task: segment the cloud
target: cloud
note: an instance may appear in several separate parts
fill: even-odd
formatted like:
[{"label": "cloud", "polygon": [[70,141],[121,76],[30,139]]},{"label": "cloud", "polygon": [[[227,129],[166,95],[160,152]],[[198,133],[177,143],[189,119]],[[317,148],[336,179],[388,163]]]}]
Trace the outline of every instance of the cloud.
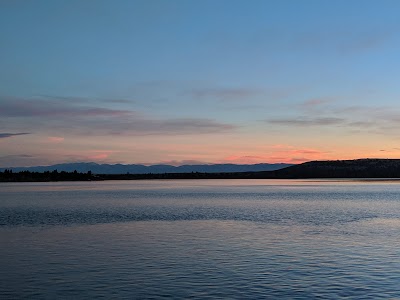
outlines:
[{"label": "cloud", "polygon": [[43,99],[51,101],[57,101],[82,104],[104,103],[111,103],[128,104],[132,104],[137,102],[135,100],[127,99],[119,99],[97,98],[86,97],[72,96],[56,96],[41,94],[43,95],[39,95],[35,98],[42,99]]},{"label": "cloud", "polygon": [[61,101],[45,99],[24,99],[18,98],[0,97],[0,116],[9,118],[12,117],[40,117],[53,118],[87,116],[98,116],[111,117],[115,116],[120,117],[135,114],[131,111],[117,110],[99,107],[83,106],[73,102]]},{"label": "cloud", "polygon": [[97,154],[89,156],[88,157],[89,160],[95,160],[95,161],[99,160],[103,160],[108,158],[109,156],[109,154],[105,153],[99,153],[101,154]]},{"label": "cloud", "polygon": [[301,27],[288,29],[288,26],[276,26],[273,28],[259,28],[250,32],[234,33],[226,32],[213,32],[210,36],[210,43],[213,43],[215,48],[219,49],[221,59],[225,59],[225,53],[230,53],[230,56],[245,53],[252,63],[254,58],[271,55],[278,53],[282,55],[289,54],[291,58],[294,54],[299,53],[304,57],[303,53],[312,54],[311,59],[318,59],[319,56],[334,56],[338,55],[348,56],[352,56],[372,51],[381,47],[385,46],[396,33],[391,27],[380,27],[374,26],[369,28],[365,26],[359,28],[353,27],[344,29],[339,26],[323,29],[315,27]]},{"label": "cloud", "polygon": [[241,164],[270,163],[299,163],[314,160],[319,160],[328,158],[330,153],[318,149],[298,147],[289,145],[272,145],[262,154],[258,153],[254,153],[251,155],[236,154],[230,155],[222,159],[222,162],[237,163]]},{"label": "cloud", "polygon": [[320,126],[339,125],[344,123],[345,119],[341,118],[331,117],[322,117],[320,118],[288,118],[276,119],[266,120],[266,122],[272,124],[276,125],[291,126],[300,126],[304,127],[311,126]]},{"label": "cloud", "polygon": [[356,31],[352,30],[344,31],[334,30],[330,32],[306,32],[297,34],[292,40],[291,49],[317,50],[321,53],[325,53],[334,52],[344,54],[357,54],[375,49],[382,46],[393,36],[393,32],[390,30],[372,30]]},{"label": "cloud", "polygon": [[85,154],[85,160],[94,161],[103,161],[107,159],[112,155],[121,151],[113,150],[92,150]]},{"label": "cloud", "polygon": [[242,88],[205,88],[201,89],[194,89],[190,91],[191,95],[197,98],[217,98],[221,100],[238,99],[248,98],[256,95],[260,95],[261,91],[256,89]]},{"label": "cloud", "polygon": [[331,98],[320,98],[310,99],[299,104],[293,105],[289,107],[293,116],[289,117],[283,117],[269,118],[263,121],[271,125],[303,128],[305,127],[330,128],[334,127],[343,129],[350,133],[363,133],[385,135],[397,135],[400,124],[400,112],[397,107],[383,106],[344,105],[339,102],[335,101]]},{"label": "cloud", "polygon": [[194,88],[190,90],[185,92],[184,95],[188,95],[196,99],[207,100],[215,100],[219,101],[223,103],[229,103],[230,105],[235,102],[242,103],[246,103],[246,105],[249,105],[249,101],[254,100],[261,100],[264,102],[267,100],[273,102],[277,100],[281,100],[291,95],[293,95],[304,89],[304,87],[295,87],[264,87],[260,88],[254,87],[239,87],[235,88],[227,87],[206,87]]},{"label": "cloud", "polygon": [[180,119],[170,119],[166,120],[148,119],[141,118],[139,119],[120,120],[111,122],[104,122],[96,126],[96,132],[102,132],[105,134],[122,135],[126,134],[142,136],[147,135],[175,135],[198,134],[206,134],[232,131],[237,127],[233,125],[223,124],[211,119],[186,118]]},{"label": "cloud", "polygon": [[64,141],[64,137],[51,136],[51,137],[46,138],[49,139],[47,140],[53,143],[60,143]]},{"label": "cloud", "polygon": [[392,114],[394,110],[393,107],[379,106],[367,106],[355,105],[351,105],[349,106],[344,106],[333,108],[332,109],[332,113],[341,114],[346,114],[348,113],[352,115],[358,114],[359,115],[370,116],[374,117],[379,116],[386,116]]},{"label": "cloud", "polygon": [[156,135],[177,135],[208,134],[232,131],[236,126],[219,122],[213,119],[197,118],[184,118],[162,119],[142,114],[132,110],[118,110],[107,108],[82,105],[77,102],[72,102],[47,99],[21,99],[0,98],[0,116],[4,119],[9,119],[9,124],[13,124],[14,128],[20,128],[21,132],[25,128],[33,128],[39,132],[52,136],[49,140],[54,142],[61,140],[52,134],[60,132],[86,136],[93,135],[122,135],[133,136]]},{"label": "cloud", "polygon": [[154,163],[141,163],[144,165],[155,165],[162,164],[175,166],[190,165],[197,165],[202,164],[200,165],[210,164],[203,161],[197,160],[167,160],[163,161]]},{"label": "cloud", "polygon": [[381,46],[393,35],[389,32],[369,32],[362,34],[354,34],[348,39],[344,41],[339,45],[339,49],[345,52],[356,53],[367,51]]},{"label": "cloud", "polygon": [[350,122],[349,121],[348,126],[358,128],[369,128],[373,127],[377,125],[377,122],[373,121],[353,121],[355,122]]},{"label": "cloud", "polygon": [[0,133],[0,139],[3,138],[7,138],[16,136],[25,135],[31,134],[32,133],[23,132],[21,133]]},{"label": "cloud", "polygon": [[293,157],[295,158],[290,158],[290,159],[286,161],[289,163],[298,164],[314,160],[315,159],[311,159],[311,160],[307,157]]},{"label": "cloud", "polygon": [[129,104],[136,103],[136,101],[127,99],[106,99],[102,101],[108,103],[112,103]]},{"label": "cloud", "polygon": [[10,155],[0,157],[3,159],[8,158],[6,159],[13,158],[33,158],[36,156],[24,154],[19,154],[21,155]]},{"label": "cloud", "polygon": [[257,155],[230,155],[221,160],[224,162],[230,162],[246,164],[257,163],[264,162],[266,161],[266,157],[265,156]]},{"label": "cloud", "polygon": [[11,167],[24,166],[41,164],[46,159],[42,159],[40,158],[32,155],[22,154],[13,154],[15,155],[10,155],[0,156],[0,167],[3,168]]},{"label": "cloud", "polygon": [[376,134],[387,135],[398,134],[398,129],[400,125],[400,112],[397,107],[381,106],[363,106],[359,105],[357,106],[345,106],[332,108],[326,113],[338,115],[345,120],[342,125],[350,129]]},{"label": "cloud", "polygon": [[184,119],[179,119],[159,121],[158,128],[156,129],[166,128],[174,132],[185,132],[198,131],[204,133],[212,133],[224,131],[229,131],[234,130],[235,126],[227,124],[223,124],[211,119],[186,118]]},{"label": "cloud", "polygon": [[312,109],[323,106],[324,105],[333,102],[333,99],[323,98],[315,98],[304,101],[300,106],[303,108],[310,109]]}]

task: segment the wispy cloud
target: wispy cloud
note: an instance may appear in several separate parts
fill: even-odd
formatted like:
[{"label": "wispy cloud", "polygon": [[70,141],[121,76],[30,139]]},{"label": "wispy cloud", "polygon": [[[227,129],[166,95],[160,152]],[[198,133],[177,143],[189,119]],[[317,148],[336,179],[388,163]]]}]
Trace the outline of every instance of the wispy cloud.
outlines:
[{"label": "wispy cloud", "polygon": [[189,165],[208,164],[206,162],[198,160],[162,160],[164,161],[149,163],[141,163],[144,165],[153,165],[162,164],[176,166]]},{"label": "wispy cloud", "polygon": [[189,92],[193,97],[200,98],[216,98],[220,100],[234,100],[243,99],[259,95],[263,92],[258,89],[242,88],[200,88],[198,89],[194,89]]},{"label": "wispy cloud", "polygon": [[347,56],[356,55],[384,47],[396,33],[392,28],[373,28],[364,29],[348,28],[344,30],[337,28],[333,28],[330,30],[321,30],[315,27],[306,29],[288,30],[284,27],[277,27],[267,29],[263,28],[249,32],[241,36],[227,32],[222,32],[214,33],[211,40],[220,51],[220,53],[232,52],[237,53],[244,52],[252,54],[256,57],[267,54],[282,53],[299,53],[303,52],[308,53],[315,53],[318,55],[340,55]]},{"label": "wispy cloud", "polygon": [[65,96],[49,95],[41,94],[43,95],[38,95],[34,98],[41,99],[52,101],[56,101],[72,103],[79,104],[88,104],[109,103],[128,104],[132,104],[136,103],[136,101],[131,99],[123,99],[119,98],[115,99],[109,98],[94,98],[90,97],[70,96]]},{"label": "wispy cloud", "polygon": [[288,87],[234,87],[202,87],[194,88],[185,92],[184,95],[188,95],[195,99],[203,100],[218,101],[221,103],[228,103],[230,106],[233,103],[246,103],[247,105],[251,105],[251,101],[256,100],[262,100],[263,102],[267,101],[273,103],[278,100],[281,100],[302,90],[305,87],[297,87],[292,86]]},{"label": "wispy cloud", "polygon": [[257,154],[252,155],[234,154],[230,155],[222,159],[222,163],[223,162],[246,164],[263,163],[267,162],[272,163],[299,163],[314,160],[319,160],[328,158],[330,153],[318,149],[299,147],[288,145],[271,145],[266,153],[261,155]]},{"label": "wispy cloud", "polygon": [[0,157],[3,159],[6,158],[8,159],[9,158],[33,158],[36,156],[24,154],[20,154],[18,155],[9,155]]},{"label": "wispy cloud", "polygon": [[49,137],[46,139],[50,142],[55,143],[60,143],[64,141],[64,137],[52,136],[50,137]]},{"label": "wispy cloud", "polygon": [[43,158],[37,157],[33,155],[23,154],[15,154],[13,155],[8,155],[0,156],[0,167],[4,167],[5,168],[10,167],[25,166],[29,166],[41,164],[47,159]]},{"label": "wispy cloud", "polygon": [[180,119],[170,119],[164,120],[139,118],[141,119],[133,119],[121,120],[99,124],[96,128],[97,132],[101,130],[106,134],[116,134],[121,135],[125,134],[138,135],[172,135],[201,134],[224,132],[228,132],[234,130],[237,126],[221,123],[211,119],[186,118]]},{"label": "wispy cloud", "polygon": [[[275,126],[282,126],[294,128],[302,128],[306,127],[313,128],[334,128],[353,133],[363,133],[385,135],[398,135],[398,129],[400,125],[400,112],[397,107],[383,106],[359,105],[346,105],[343,100],[338,102],[335,98],[326,97],[321,98],[314,98],[287,107],[285,113],[290,112],[291,116],[273,117],[263,120],[266,123]],[[351,102],[347,99],[346,102]]]},{"label": "wispy cloud", "polygon": [[[80,135],[175,135],[206,134],[231,131],[235,129],[236,126],[219,122],[217,120],[202,118],[176,118],[168,119],[156,118],[131,110],[119,110],[102,107],[98,107],[83,105],[76,102],[60,101],[53,101],[49,99],[12,99],[2,97],[0,103],[0,117],[7,118],[11,120],[10,124],[14,124],[14,128],[33,128],[39,132],[48,134],[52,136],[58,132]],[[18,122],[12,120],[18,118]]]},{"label": "wispy cloud", "polygon": [[270,161],[268,156],[256,155],[242,155],[238,154],[238,155],[233,154],[235,155],[230,155],[222,159],[222,163],[226,163],[245,164],[254,164],[259,163],[270,162]]},{"label": "wispy cloud", "polygon": [[385,30],[368,31],[356,31],[352,30],[344,31],[334,30],[328,33],[326,32],[306,32],[297,34],[292,40],[291,47],[297,50],[306,50],[311,49],[316,50],[326,50],[323,52],[334,52],[344,54],[357,54],[371,50],[383,46],[393,35],[391,30]]},{"label": "wispy cloud", "polygon": [[381,46],[389,40],[392,35],[391,32],[367,32],[369,33],[358,34],[354,34],[340,44],[339,45],[339,49],[345,52],[356,53],[367,51]]},{"label": "wispy cloud", "polygon": [[7,138],[16,136],[27,135],[32,133],[23,132],[21,133],[0,133],[0,139],[3,138]]},{"label": "wispy cloud", "polygon": [[119,117],[124,116],[128,116],[134,114],[132,111],[118,110],[100,107],[82,106],[72,102],[65,102],[46,99],[27,99],[15,98],[1,97],[0,106],[0,117],[35,117],[58,118],[63,117],[94,116],[115,116]]},{"label": "wispy cloud", "polygon": [[107,153],[100,153],[96,154],[88,156],[88,159],[91,161],[99,161],[107,159],[109,156],[109,154]]},{"label": "wispy cloud", "polygon": [[271,119],[265,121],[268,123],[277,125],[292,126],[300,126],[304,127],[309,126],[322,126],[339,125],[344,123],[345,119],[333,117],[323,117],[321,118],[293,118]]},{"label": "wispy cloud", "polygon": [[311,109],[320,108],[320,107],[330,103],[334,102],[334,100],[329,98],[312,98],[301,103],[300,106],[301,107],[307,109]]}]

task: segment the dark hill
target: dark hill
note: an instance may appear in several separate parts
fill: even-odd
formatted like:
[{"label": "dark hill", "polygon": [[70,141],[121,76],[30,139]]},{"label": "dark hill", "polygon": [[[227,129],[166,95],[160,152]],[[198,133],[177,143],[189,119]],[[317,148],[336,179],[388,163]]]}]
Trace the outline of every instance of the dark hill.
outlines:
[{"label": "dark hill", "polygon": [[358,159],[355,160],[319,161],[313,161],[280,169],[279,170],[255,172],[229,172],[209,173],[205,172],[183,173],[147,174],[115,175],[100,175],[104,180],[111,179],[296,179],[319,178],[400,178],[400,159]]},{"label": "dark hill", "polygon": [[270,172],[261,172],[266,174],[265,178],[347,178],[400,178],[400,159],[358,159],[356,160],[319,161],[313,161]]},{"label": "dark hill", "polygon": [[140,179],[296,179],[319,178],[400,178],[400,159],[358,159],[356,160],[317,161],[313,161],[276,170],[267,171],[225,172],[212,173],[208,172],[199,172],[151,174],[99,174],[99,177],[105,180],[116,179],[133,179],[131,180]]},{"label": "dark hill", "polygon": [[67,172],[63,171],[59,173],[55,170],[51,172],[47,171],[41,173],[28,171],[14,172],[7,170],[3,172],[0,171],[0,181],[42,181],[97,180],[132,180],[155,179],[296,179],[329,178],[400,178],[400,159],[359,159],[357,160],[317,161],[308,162],[273,171],[249,172],[197,172],[175,173],[149,173],[143,174],[135,173],[113,174],[97,174],[93,175],[92,172]]},{"label": "dark hill", "polygon": [[74,172],[75,170],[78,172],[86,173],[90,171],[94,174],[146,174],[150,173],[154,174],[175,173],[189,173],[193,172],[210,173],[222,173],[245,172],[272,171],[291,166],[291,164],[280,163],[270,164],[266,163],[241,165],[242,164],[221,164],[185,165],[178,166],[166,165],[152,165],[148,166],[135,164],[130,164],[126,165],[120,164],[99,164],[91,162],[93,163],[69,163],[46,166],[24,167],[16,167],[0,168],[0,172],[2,172],[6,169],[10,169],[14,172],[28,171],[31,172],[51,172],[55,170],[59,172]]}]

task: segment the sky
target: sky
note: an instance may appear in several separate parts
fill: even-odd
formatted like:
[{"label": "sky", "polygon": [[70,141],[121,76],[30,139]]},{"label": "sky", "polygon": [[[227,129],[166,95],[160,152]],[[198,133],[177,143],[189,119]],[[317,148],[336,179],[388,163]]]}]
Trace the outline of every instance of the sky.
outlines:
[{"label": "sky", "polygon": [[198,163],[299,163],[312,160],[371,158],[400,158],[400,17],[400,1],[394,0],[275,0],[248,1],[224,0],[64,0],[1,0],[0,8],[0,167],[32,166],[71,162],[142,164],[166,163],[176,165]]}]

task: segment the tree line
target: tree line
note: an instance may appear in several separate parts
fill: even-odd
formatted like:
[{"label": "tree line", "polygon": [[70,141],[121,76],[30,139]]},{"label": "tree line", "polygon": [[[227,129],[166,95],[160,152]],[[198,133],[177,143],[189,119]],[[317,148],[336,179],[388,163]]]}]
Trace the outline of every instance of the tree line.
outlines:
[{"label": "tree line", "polygon": [[96,180],[96,176],[90,171],[86,173],[79,172],[75,170],[72,172],[68,172],[64,171],[58,172],[57,170],[41,172],[31,172],[29,171],[13,172],[12,169],[6,169],[2,172],[0,172],[0,181],[7,182],[33,182],[40,181],[38,182],[53,181],[85,181]]}]

